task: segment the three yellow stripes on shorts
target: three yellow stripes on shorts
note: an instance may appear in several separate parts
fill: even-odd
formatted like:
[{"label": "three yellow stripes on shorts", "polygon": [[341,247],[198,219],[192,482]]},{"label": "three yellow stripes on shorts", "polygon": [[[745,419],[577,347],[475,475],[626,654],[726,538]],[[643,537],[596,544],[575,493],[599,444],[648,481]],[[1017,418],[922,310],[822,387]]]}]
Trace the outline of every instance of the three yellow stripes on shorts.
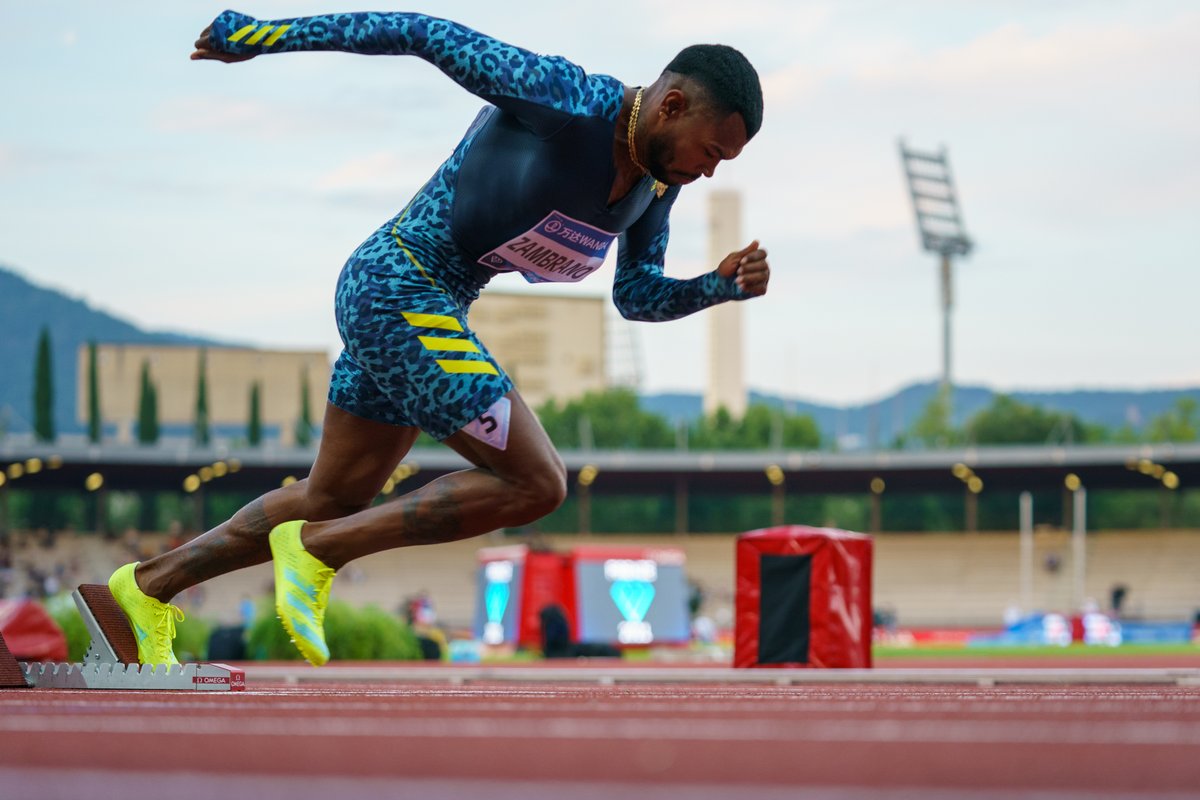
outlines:
[{"label": "three yellow stripes on shorts", "polygon": [[[464,329],[455,317],[432,314],[402,312],[406,321],[415,327],[461,333]],[[468,339],[437,336],[418,336],[419,341],[428,350],[436,352],[480,353],[478,346]],[[435,361],[446,373],[465,374],[498,374],[497,368],[489,361],[446,358],[439,358]]]}]

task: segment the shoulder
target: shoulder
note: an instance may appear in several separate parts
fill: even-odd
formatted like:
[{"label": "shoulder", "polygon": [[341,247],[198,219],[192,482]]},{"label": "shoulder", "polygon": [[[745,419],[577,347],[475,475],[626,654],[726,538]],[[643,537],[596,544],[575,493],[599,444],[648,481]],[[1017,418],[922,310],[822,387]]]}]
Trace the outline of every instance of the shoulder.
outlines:
[{"label": "shoulder", "polygon": [[555,86],[567,95],[561,99],[562,108],[575,116],[598,118],[611,122],[615,121],[619,115],[625,99],[625,86],[618,80],[608,75],[587,73],[584,69],[564,58],[550,57],[542,60],[539,67],[547,72],[540,77],[544,80],[554,74],[557,79],[546,80],[546,85]]},{"label": "shoulder", "polygon": [[586,79],[588,90],[585,97],[589,116],[600,117],[610,121],[615,121],[619,115],[625,99],[626,87],[622,82],[611,76],[602,74],[586,74]]}]

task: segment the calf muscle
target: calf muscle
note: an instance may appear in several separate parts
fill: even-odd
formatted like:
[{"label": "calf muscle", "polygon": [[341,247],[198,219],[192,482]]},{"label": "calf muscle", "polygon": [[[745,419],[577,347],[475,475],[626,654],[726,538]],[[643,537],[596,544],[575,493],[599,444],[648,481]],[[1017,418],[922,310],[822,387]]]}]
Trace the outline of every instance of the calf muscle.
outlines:
[{"label": "calf muscle", "polygon": [[527,524],[548,513],[561,502],[561,496],[545,497],[518,484],[511,483],[486,468],[475,468],[445,475],[414,491],[395,500],[347,517],[323,522],[310,522],[301,533],[304,547],[313,555],[332,568],[339,569],[351,560],[380,551],[401,547],[441,543],[474,537],[501,528]]},{"label": "calf muscle", "polygon": [[138,569],[137,578],[144,592],[166,603],[179,592],[224,573],[269,561],[270,555],[267,537],[272,525],[266,511],[268,495],[256,499],[240,510],[227,522],[167,553],[142,563]]}]

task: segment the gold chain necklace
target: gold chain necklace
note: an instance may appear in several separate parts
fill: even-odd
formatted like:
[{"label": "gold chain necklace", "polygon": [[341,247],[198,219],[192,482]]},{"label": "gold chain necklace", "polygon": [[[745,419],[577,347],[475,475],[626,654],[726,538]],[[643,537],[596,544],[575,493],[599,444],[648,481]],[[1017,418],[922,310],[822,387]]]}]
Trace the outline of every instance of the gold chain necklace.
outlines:
[{"label": "gold chain necklace", "polygon": [[[635,134],[644,88],[639,88],[636,93],[630,115],[627,131],[627,137],[630,157],[634,165],[644,174],[648,174],[648,170],[643,166],[637,157],[635,143]],[[666,184],[654,179],[653,190],[658,198],[662,198],[667,188]]]}]

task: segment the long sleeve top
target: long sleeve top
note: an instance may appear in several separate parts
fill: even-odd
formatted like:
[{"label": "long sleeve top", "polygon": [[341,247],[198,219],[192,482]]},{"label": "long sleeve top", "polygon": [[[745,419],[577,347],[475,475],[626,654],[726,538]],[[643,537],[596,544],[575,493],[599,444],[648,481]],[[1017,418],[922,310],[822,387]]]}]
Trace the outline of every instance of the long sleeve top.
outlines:
[{"label": "long sleeve top", "polygon": [[476,293],[496,272],[517,271],[530,282],[579,281],[599,268],[614,240],[619,240],[613,300],[624,317],[654,322],[679,318],[720,302],[745,297],[732,280],[713,271],[685,281],[663,275],[671,209],[681,187],[671,187],[657,198],[647,175],[624,197],[610,205],[608,199],[617,174],[613,154],[615,130],[626,87],[612,76],[590,74],[565,58],[539,55],[495,39],[452,21],[415,13],[342,13],[264,22],[237,12],[225,11],[213,23],[210,44],[230,54],[278,53],[311,50],[332,50],[371,55],[411,55],[424,59],[487,104],[448,158],[402,212],[388,223],[397,241],[431,270]]}]

